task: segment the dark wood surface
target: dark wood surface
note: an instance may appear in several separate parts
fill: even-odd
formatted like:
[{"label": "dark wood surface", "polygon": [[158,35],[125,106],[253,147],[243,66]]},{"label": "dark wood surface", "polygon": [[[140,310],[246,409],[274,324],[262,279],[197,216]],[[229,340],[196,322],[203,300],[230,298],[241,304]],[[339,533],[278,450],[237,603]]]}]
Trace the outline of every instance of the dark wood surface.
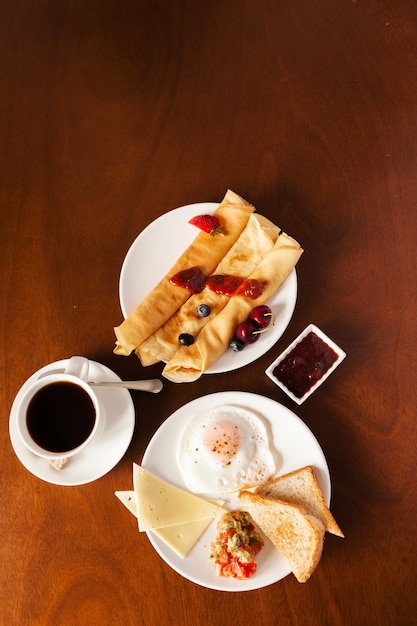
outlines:
[{"label": "dark wood surface", "polygon": [[[417,553],[416,424],[416,286],[417,6],[414,0],[317,0],[245,1],[143,0],[50,1],[4,0],[0,24],[1,358],[1,486],[0,602],[4,625],[24,625],[233,624],[283,625],[409,625],[416,620],[415,567]],[[97,481],[78,487],[56,486],[37,479],[21,465],[10,444],[8,429],[10,407],[19,388],[34,371],[50,362],[79,353],[101,362],[126,379],[160,376],[160,365],[145,370],[136,358],[113,355],[113,328],[122,318],[118,296],[119,272],[128,248],[140,231],[162,213],[191,202],[220,201],[228,187],[239,193],[301,242],[305,252],[298,266],[298,300],[292,321],[275,347],[253,364],[222,376],[208,374],[193,384],[166,383],[160,396],[132,393],[138,419],[131,445],[118,466]],[[162,561],[114,496],[114,490],[131,488],[132,461],[139,462],[156,428],[178,407],[204,394],[227,389],[258,392],[294,410],[316,435],[328,460],[332,482],[332,510],[347,538],[327,537],[320,566],[304,586],[290,576],[265,589],[235,594],[212,591],[185,580]],[[347,359],[331,378],[299,408],[263,375],[266,367],[310,321],[316,323],[347,352]]]}]

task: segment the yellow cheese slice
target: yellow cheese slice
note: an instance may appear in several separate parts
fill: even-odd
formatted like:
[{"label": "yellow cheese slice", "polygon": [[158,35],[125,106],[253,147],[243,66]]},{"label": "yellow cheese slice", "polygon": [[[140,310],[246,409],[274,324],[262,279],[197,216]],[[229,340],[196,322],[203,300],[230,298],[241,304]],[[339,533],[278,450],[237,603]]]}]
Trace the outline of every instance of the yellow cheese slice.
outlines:
[{"label": "yellow cheese slice", "polygon": [[195,521],[211,519],[224,512],[222,508],[214,503],[194,495],[170,484],[152,474],[134,462],[133,467],[133,479],[135,495],[135,501],[139,527],[140,532],[164,528]]},{"label": "yellow cheese slice", "polygon": [[[160,529],[155,529],[151,531],[182,558],[186,556],[210,523],[213,518],[198,520]],[[137,517],[135,491],[118,491],[114,493],[118,498],[135,517]]]},{"label": "yellow cheese slice", "polygon": [[211,522],[213,518],[211,518],[185,523],[180,525],[172,526],[160,529],[155,529],[150,532],[155,534],[167,545],[177,553],[180,557],[184,558],[195,544],[205,530]]},{"label": "yellow cheese slice", "polygon": [[135,491],[116,491],[115,494],[116,496],[129,511],[137,518],[136,506]]}]

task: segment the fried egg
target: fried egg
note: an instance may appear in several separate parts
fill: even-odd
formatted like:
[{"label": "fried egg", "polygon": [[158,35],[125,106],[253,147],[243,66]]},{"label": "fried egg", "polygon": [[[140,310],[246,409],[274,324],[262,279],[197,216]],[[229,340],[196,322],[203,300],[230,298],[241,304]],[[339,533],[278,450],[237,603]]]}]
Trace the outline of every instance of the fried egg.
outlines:
[{"label": "fried egg", "polygon": [[252,412],[239,406],[224,405],[212,408],[190,419],[183,431],[177,453],[177,461],[185,484],[192,492],[210,495],[220,495],[232,492],[244,487],[265,482],[275,474],[275,462],[270,447],[267,430],[261,419]]}]

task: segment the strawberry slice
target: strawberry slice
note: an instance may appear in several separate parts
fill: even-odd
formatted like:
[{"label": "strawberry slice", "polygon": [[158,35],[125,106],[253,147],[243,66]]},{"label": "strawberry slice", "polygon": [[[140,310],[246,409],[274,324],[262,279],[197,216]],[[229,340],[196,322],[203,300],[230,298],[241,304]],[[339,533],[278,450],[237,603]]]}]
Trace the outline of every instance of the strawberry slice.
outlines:
[{"label": "strawberry slice", "polygon": [[216,216],[208,214],[204,214],[195,216],[189,220],[189,223],[193,225],[212,236],[214,236],[218,234],[222,235],[223,234],[219,219]]}]

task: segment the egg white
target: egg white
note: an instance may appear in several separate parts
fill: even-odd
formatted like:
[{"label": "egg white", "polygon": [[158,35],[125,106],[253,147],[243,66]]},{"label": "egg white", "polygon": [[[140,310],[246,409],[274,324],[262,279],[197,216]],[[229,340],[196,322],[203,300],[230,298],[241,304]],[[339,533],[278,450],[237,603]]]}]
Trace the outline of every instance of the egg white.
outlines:
[{"label": "egg white", "polygon": [[[238,406],[222,405],[210,409],[192,418],[186,425],[181,435],[177,453],[177,462],[185,484],[191,492],[215,496],[227,494],[247,486],[264,482],[275,474],[275,462],[270,447],[267,430],[261,419],[251,411]],[[214,433],[219,433],[219,438],[214,438]]]}]

